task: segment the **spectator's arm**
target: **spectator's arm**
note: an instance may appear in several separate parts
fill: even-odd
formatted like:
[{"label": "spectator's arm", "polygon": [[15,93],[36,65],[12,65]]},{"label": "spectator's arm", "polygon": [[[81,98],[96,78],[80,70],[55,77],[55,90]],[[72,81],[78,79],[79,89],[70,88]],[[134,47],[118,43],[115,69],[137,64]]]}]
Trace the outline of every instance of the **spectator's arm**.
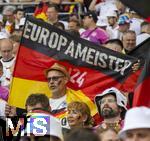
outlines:
[{"label": "spectator's arm", "polygon": [[90,2],[89,10],[93,11],[97,9],[95,8],[97,0],[92,0],[91,4]]},{"label": "spectator's arm", "polygon": [[138,62],[134,64],[133,63],[132,70],[134,72],[136,72],[140,67],[140,60],[138,60]]},{"label": "spectator's arm", "polygon": [[24,113],[28,112],[24,109],[23,109],[13,106],[8,105],[10,104],[6,104],[5,107],[5,115],[8,116],[13,116],[11,117],[16,116],[23,116],[24,114]]}]

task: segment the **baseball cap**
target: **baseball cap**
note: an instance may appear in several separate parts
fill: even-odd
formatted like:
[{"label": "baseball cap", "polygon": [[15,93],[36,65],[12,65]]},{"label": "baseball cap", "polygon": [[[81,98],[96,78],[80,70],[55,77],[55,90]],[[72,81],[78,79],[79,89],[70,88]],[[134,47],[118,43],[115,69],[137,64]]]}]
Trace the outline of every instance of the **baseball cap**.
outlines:
[{"label": "baseball cap", "polygon": [[46,74],[46,76],[48,72],[52,70],[56,70],[62,72],[66,77],[70,78],[70,76],[66,68],[66,67],[63,66],[63,65],[56,63],[55,62],[52,66],[45,71]]},{"label": "baseball cap", "polygon": [[118,25],[122,25],[131,23],[131,21],[127,15],[121,15],[118,20]]},{"label": "baseball cap", "polygon": [[89,11],[81,16],[84,16],[82,17],[89,16],[87,17],[92,17],[95,22],[97,22],[98,18],[96,12],[94,11]]},{"label": "baseball cap", "polygon": [[123,107],[126,112],[127,108],[126,105],[127,107],[127,99],[117,88],[113,87],[112,87],[110,88],[109,88],[105,90],[101,93],[95,96],[95,101],[97,108],[99,112],[100,115],[99,102],[104,96],[111,94],[114,94],[116,96],[117,104],[118,106]]},{"label": "baseball cap", "polygon": [[122,137],[123,137],[124,133],[129,130],[136,129],[144,129],[142,128],[150,129],[150,108],[142,106],[140,107],[135,107],[128,110],[125,116],[124,122],[124,126],[120,132],[119,131],[119,136]]}]

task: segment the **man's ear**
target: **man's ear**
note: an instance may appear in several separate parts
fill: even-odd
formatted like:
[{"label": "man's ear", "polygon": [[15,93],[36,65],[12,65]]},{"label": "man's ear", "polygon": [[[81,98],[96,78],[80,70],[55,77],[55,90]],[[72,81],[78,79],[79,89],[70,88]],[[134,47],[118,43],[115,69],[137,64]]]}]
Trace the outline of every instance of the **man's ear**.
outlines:
[{"label": "man's ear", "polygon": [[67,78],[66,76],[64,79],[65,84],[67,84],[69,80],[68,76]]}]

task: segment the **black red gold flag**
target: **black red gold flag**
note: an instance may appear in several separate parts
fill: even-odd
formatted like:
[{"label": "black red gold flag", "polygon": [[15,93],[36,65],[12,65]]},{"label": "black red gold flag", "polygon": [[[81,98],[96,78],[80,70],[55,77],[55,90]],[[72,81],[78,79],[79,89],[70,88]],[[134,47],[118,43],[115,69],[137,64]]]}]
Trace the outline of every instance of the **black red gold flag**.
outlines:
[{"label": "black red gold flag", "polygon": [[[67,102],[74,100],[81,100],[87,103],[92,110],[94,106],[92,101],[96,94],[100,93],[104,90],[111,87],[115,87],[120,88],[123,82],[132,72],[132,65],[137,62],[137,58],[125,55],[95,44],[88,41],[71,35],[49,24],[35,18],[31,17],[27,17],[18,55],[17,58],[11,87],[11,91],[9,99],[9,103],[15,106],[24,108],[25,102],[28,96],[32,93],[44,93],[51,97],[51,93],[48,87],[47,81],[44,73],[46,69],[50,67],[55,63],[59,63],[67,68],[70,74],[70,80],[67,86],[68,88],[68,95]],[[94,109],[93,116],[96,112]]]}]

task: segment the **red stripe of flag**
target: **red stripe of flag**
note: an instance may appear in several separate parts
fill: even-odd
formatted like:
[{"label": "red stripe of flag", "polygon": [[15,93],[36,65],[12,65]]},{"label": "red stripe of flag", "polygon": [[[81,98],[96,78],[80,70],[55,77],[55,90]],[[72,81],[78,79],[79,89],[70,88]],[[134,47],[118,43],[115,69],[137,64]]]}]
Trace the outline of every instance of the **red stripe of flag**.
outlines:
[{"label": "red stripe of flag", "polygon": [[18,54],[18,58],[16,63],[15,70],[13,74],[14,77],[30,80],[41,81],[45,82],[47,81],[45,76],[44,74],[45,70],[51,66],[54,62],[58,62],[62,64],[68,68],[71,68],[69,69],[71,77],[71,78],[75,76],[78,72],[80,69],[80,73],[84,72],[88,72],[85,78],[84,83],[82,86],[83,87],[79,87],[78,83],[73,83],[73,80],[75,80],[75,82],[77,78],[75,77],[74,79],[69,81],[68,86],[69,87],[75,90],[76,90],[80,89],[92,99],[94,99],[95,95],[96,94],[100,92],[101,92],[109,87],[115,86],[119,88],[123,85],[112,77],[105,74],[97,70],[89,69],[91,68],[79,67],[77,69],[77,67],[73,65],[66,62],[60,62],[51,57],[49,57],[32,49],[28,48],[24,47],[26,46],[21,45],[20,50],[21,53]]}]

